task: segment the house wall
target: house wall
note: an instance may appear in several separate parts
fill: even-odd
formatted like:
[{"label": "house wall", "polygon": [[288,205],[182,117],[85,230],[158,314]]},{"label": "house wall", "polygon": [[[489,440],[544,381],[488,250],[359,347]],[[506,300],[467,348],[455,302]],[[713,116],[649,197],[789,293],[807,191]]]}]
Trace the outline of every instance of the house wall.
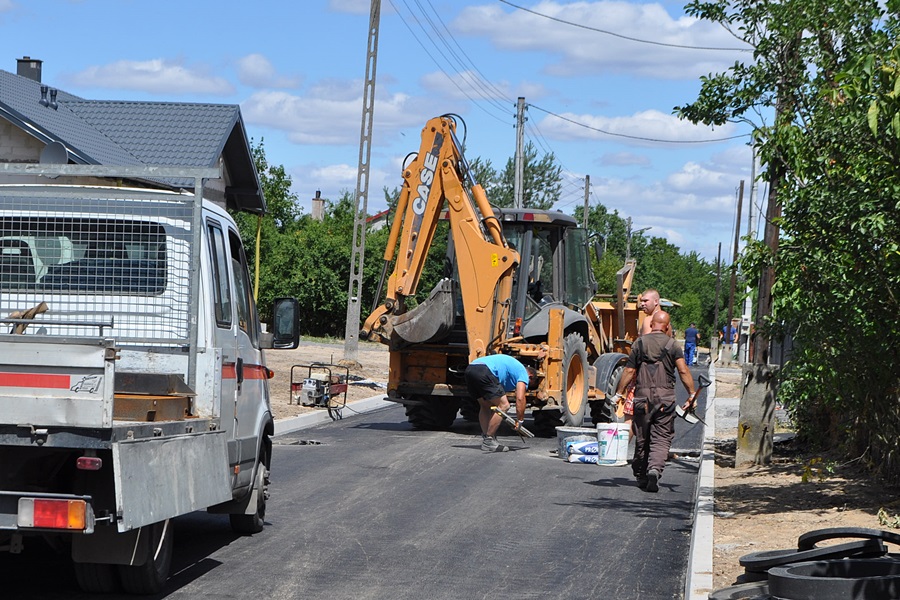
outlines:
[{"label": "house wall", "polygon": [[39,162],[40,154],[43,148],[44,144],[24,132],[16,126],[4,119],[0,119],[0,162],[20,162],[35,163]]}]

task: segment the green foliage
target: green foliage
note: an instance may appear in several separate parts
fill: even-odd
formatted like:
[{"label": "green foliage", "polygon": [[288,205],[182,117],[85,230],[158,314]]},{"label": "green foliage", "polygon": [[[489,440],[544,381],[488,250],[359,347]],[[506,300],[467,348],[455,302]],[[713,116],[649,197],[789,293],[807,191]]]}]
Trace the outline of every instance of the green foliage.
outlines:
[{"label": "green foliage", "polygon": [[[523,150],[523,208],[550,209],[559,198],[561,190],[561,177],[562,167],[556,163],[553,153],[546,154],[538,161],[537,151],[532,142],[527,142]],[[515,178],[515,160],[513,156],[507,162],[503,172],[498,175],[494,172],[494,176],[487,185],[484,180],[480,181],[484,187],[492,204],[502,207],[510,207],[515,206],[514,184]],[[488,175],[492,170],[489,161],[483,165],[483,176]]]},{"label": "green foliage", "polygon": [[[775,336],[792,334],[795,348],[783,371],[779,397],[790,410],[802,439],[855,454],[866,452],[873,467],[896,480],[900,477],[900,368],[900,313],[896,294],[900,286],[900,64],[896,0],[883,4],[871,0],[837,3],[824,0],[788,0],[778,3],[720,1],[690,3],[687,12],[723,24],[755,49],[753,65],[736,64],[728,73],[703,78],[697,102],[676,109],[680,115],[696,122],[713,123],[757,117],[755,140],[782,209],[780,242],[776,253],[753,244],[743,258],[743,272],[756,274],[771,265],[776,272],[771,318],[758,326]],[[777,119],[768,126],[763,117],[776,107]]]}]

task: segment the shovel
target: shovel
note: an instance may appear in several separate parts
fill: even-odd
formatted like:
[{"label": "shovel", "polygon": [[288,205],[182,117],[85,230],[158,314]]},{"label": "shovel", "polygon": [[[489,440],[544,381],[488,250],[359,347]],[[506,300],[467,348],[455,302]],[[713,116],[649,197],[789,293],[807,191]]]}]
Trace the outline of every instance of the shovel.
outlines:
[{"label": "shovel", "polygon": [[[694,403],[690,410],[686,411],[679,405],[676,404],[675,408],[677,416],[683,419],[690,424],[702,423],[706,425],[705,421],[696,414],[696,403]],[[698,378],[698,383],[697,392],[710,385],[711,381],[704,375],[700,375]]]}]

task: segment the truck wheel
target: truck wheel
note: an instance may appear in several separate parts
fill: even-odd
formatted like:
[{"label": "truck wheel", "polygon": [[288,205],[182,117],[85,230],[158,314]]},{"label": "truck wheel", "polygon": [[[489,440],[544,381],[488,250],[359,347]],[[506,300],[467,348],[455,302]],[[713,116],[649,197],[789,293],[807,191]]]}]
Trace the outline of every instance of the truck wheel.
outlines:
[{"label": "truck wheel", "polygon": [[459,409],[457,403],[453,398],[445,397],[414,396],[409,398],[418,402],[406,406],[406,414],[408,421],[415,429],[428,430],[446,430],[450,428],[455,420]]},{"label": "truck wheel", "polygon": [[81,590],[87,593],[97,593],[104,594],[116,592],[118,587],[114,566],[110,564],[96,563],[80,563],[74,562],[74,570],[77,583]]},{"label": "truck wheel", "polygon": [[577,333],[571,333],[564,338],[563,367],[564,378],[561,401],[562,409],[561,417],[565,426],[579,427],[583,425],[585,410],[587,405],[588,389],[589,385],[587,380],[588,368],[586,345],[582,336]]},{"label": "truck wheel", "polygon": [[171,520],[167,520],[140,528],[140,536],[149,535],[150,540],[148,556],[143,564],[138,566],[118,565],[118,569],[122,586],[127,593],[144,595],[155,594],[161,591],[168,577],[171,565],[174,541],[174,532]]},{"label": "truck wheel", "polygon": [[480,405],[474,400],[466,399],[461,402],[460,411],[461,416],[468,422],[478,422],[479,420]]},{"label": "truck wheel", "polygon": [[[600,356],[594,363],[596,371],[596,378],[595,386],[609,396],[615,393],[627,361],[627,356],[620,353],[608,353]],[[606,399],[590,402],[591,418],[594,424],[616,422],[615,406]]]},{"label": "truck wheel", "polygon": [[534,434],[543,437],[552,437],[557,435],[556,431],[556,427],[563,426],[563,421],[560,409],[543,409],[545,410],[533,411],[534,423],[532,430]]},{"label": "truck wheel", "polygon": [[267,454],[261,449],[257,466],[253,490],[256,494],[256,506],[254,514],[229,514],[231,527],[233,532],[240,535],[249,535],[259,533],[264,529],[266,506],[269,494],[269,471],[266,465],[267,461]]}]

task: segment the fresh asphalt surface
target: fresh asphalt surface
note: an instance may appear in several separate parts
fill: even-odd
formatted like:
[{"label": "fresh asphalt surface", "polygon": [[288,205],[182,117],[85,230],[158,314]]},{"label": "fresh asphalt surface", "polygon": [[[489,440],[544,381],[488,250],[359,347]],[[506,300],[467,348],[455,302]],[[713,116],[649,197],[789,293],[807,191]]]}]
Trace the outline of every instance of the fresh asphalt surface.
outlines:
[{"label": "fresh asphalt surface", "polygon": [[[567,463],[555,455],[557,439],[537,438],[523,442],[503,428],[500,439],[512,447],[510,453],[482,453],[478,426],[458,418],[450,432],[412,431],[400,406],[354,415],[349,406],[343,420],[275,437],[271,494],[264,533],[249,537],[233,536],[226,517],[198,512],[176,519],[176,548],[171,577],[161,598],[388,599],[507,599],[588,598],[671,599],[684,597],[702,430],[678,419],[673,459],[668,463],[657,494],[642,492],[634,482],[630,468]],[[27,547],[25,555],[0,554],[3,598],[93,598],[79,592],[68,562],[48,549]],[[679,383],[679,402],[685,394]]]}]

